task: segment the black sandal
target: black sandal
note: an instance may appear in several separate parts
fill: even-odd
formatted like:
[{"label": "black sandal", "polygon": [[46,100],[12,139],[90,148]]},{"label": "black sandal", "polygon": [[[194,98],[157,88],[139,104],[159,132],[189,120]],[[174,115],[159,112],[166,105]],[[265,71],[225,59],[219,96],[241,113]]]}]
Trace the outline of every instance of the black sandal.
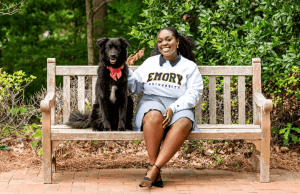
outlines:
[{"label": "black sandal", "polygon": [[[160,171],[157,176],[153,184],[153,186],[158,187],[164,188],[163,187],[163,182],[161,177],[161,173],[160,172],[162,172],[161,169]],[[161,180],[156,180],[159,179]]]},{"label": "black sandal", "polygon": [[[158,187],[164,188],[163,187],[163,182],[161,177],[161,173],[159,173],[163,171],[161,170],[160,170],[154,182],[153,181],[153,186]],[[152,168],[153,164],[152,166],[150,162],[149,165],[148,165],[146,174],[147,176],[147,172],[150,170],[149,167],[150,165]],[[161,180],[156,180],[159,179]]]},{"label": "black sandal", "polygon": [[[146,187],[141,185],[144,183],[144,185],[150,189],[153,186],[159,187],[163,187],[163,183],[162,180],[158,181],[154,181],[154,182],[149,178],[148,177],[144,177],[142,181],[139,185],[141,187]],[[158,166],[154,164],[155,167],[159,169],[159,173],[158,173],[156,178],[154,179],[156,180],[160,174],[161,170]],[[149,169],[150,171],[149,166],[154,166],[150,164],[148,167],[147,166],[147,171],[148,173]],[[147,174],[146,172],[146,176]]]}]

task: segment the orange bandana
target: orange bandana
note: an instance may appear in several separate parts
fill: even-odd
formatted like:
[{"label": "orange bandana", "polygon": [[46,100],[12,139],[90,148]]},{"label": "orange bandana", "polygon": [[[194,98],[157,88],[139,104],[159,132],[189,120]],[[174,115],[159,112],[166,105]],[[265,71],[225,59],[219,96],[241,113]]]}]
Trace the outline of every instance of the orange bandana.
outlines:
[{"label": "orange bandana", "polygon": [[108,66],[107,68],[109,69],[111,73],[110,74],[110,75],[116,82],[117,80],[118,79],[122,76],[122,74],[121,70],[122,70],[124,66],[123,64],[121,67],[116,69]]}]

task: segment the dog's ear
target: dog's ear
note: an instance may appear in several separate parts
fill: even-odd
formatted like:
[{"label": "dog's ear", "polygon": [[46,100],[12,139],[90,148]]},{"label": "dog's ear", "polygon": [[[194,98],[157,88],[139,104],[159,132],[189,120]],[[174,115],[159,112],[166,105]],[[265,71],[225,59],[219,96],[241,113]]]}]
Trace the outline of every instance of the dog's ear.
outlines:
[{"label": "dog's ear", "polygon": [[100,47],[104,44],[110,39],[106,37],[99,39],[96,41],[96,45],[98,45]]},{"label": "dog's ear", "polygon": [[122,37],[118,39],[121,41],[122,45],[124,45],[126,47],[130,46],[129,42],[124,38]]}]

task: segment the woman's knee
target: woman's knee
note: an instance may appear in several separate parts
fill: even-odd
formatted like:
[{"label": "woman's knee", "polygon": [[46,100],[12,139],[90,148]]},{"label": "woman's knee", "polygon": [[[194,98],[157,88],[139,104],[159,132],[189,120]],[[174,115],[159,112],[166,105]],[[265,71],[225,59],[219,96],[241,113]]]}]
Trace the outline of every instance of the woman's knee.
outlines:
[{"label": "woman's knee", "polygon": [[188,131],[189,133],[192,127],[192,121],[190,119],[186,118],[182,118],[180,119],[176,122],[173,124],[177,123],[177,127],[188,133]]},{"label": "woman's knee", "polygon": [[163,122],[163,118],[161,113],[159,112],[161,111],[152,110],[150,111],[144,116],[143,120],[143,124],[147,123],[154,124],[154,125],[157,124],[161,124]]}]

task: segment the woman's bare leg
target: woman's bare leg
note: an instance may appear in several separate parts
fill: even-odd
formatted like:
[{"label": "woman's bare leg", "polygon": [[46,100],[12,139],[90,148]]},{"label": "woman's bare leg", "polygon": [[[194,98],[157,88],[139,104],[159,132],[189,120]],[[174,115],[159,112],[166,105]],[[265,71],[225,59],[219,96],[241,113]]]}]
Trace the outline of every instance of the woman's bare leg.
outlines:
[{"label": "woman's bare leg", "polygon": [[[167,134],[157,157],[155,163],[159,168],[162,168],[174,155],[187,138],[188,134],[189,134],[192,127],[192,123],[190,119],[186,118],[182,118],[180,119],[170,126],[170,129]],[[154,180],[157,175],[157,173],[160,171],[154,166],[148,171],[147,175],[150,179]]]},{"label": "woman's bare leg", "polygon": [[162,124],[163,120],[164,120],[160,111],[155,110],[151,110],[144,116],[143,123],[143,131],[145,139],[147,149],[150,160],[150,163],[153,164],[155,163],[159,152],[159,150],[164,133],[164,130]]}]

